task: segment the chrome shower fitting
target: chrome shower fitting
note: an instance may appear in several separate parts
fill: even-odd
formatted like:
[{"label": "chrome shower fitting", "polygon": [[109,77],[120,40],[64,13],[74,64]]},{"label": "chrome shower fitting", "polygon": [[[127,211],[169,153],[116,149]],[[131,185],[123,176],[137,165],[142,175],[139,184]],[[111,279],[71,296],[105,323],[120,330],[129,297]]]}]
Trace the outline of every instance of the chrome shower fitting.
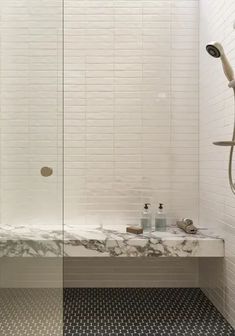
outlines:
[{"label": "chrome shower fitting", "polygon": [[42,176],[44,177],[48,177],[52,175],[53,173],[53,169],[49,167],[42,167],[40,171]]},{"label": "chrome shower fitting", "polygon": [[222,63],[223,68],[225,75],[229,81],[228,87],[233,88],[234,98],[234,123],[232,139],[231,141],[221,141],[213,142],[214,145],[223,146],[230,146],[229,162],[228,169],[228,174],[230,187],[234,195],[235,195],[235,184],[233,181],[232,167],[233,157],[235,142],[235,85],[234,74],[233,69],[228,60],[226,56],[223,48],[221,44],[217,42],[212,42],[206,46],[206,49],[211,56],[216,58],[220,58]]}]

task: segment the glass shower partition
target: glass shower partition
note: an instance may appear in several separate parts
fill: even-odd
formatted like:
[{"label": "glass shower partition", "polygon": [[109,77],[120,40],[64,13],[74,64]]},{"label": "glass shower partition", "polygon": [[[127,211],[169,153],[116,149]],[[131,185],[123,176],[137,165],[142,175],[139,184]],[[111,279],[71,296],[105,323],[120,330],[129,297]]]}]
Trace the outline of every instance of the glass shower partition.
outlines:
[{"label": "glass shower partition", "polygon": [[0,155],[1,185],[0,192],[1,202],[0,213],[1,217],[0,232],[0,334],[9,336],[14,335],[63,335],[63,159],[63,0],[0,0],[0,124],[1,138]]}]

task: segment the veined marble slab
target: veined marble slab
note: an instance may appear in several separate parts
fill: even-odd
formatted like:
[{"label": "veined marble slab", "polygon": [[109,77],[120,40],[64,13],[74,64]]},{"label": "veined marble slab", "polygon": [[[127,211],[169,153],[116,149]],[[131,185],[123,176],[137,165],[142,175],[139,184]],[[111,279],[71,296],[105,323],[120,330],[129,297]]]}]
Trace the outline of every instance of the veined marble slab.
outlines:
[{"label": "veined marble slab", "polygon": [[12,226],[6,225],[0,227],[0,257],[64,257],[62,256],[71,257],[224,257],[224,243],[223,239],[215,235],[204,230],[194,235],[190,235],[175,227],[168,228],[166,232],[153,232],[150,234],[137,235],[126,233],[126,226],[119,227],[109,226],[102,228],[91,226],[85,228],[81,226],[73,226],[65,225],[63,231],[61,226],[56,226],[50,227],[44,226],[38,227]]}]

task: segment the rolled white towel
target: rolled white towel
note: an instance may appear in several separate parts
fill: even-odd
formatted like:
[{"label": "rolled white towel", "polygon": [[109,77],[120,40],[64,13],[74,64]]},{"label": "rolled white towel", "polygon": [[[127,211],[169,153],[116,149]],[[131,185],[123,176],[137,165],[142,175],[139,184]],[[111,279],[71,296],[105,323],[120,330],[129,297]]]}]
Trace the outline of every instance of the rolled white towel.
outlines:
[{"label": "rolled white towel", "polygon": [[183,220],[177,221],[177,226],[184,231],[189,234],[196,234],[198,230],[193,224],[193,220],[186,218],[181,219]]}]

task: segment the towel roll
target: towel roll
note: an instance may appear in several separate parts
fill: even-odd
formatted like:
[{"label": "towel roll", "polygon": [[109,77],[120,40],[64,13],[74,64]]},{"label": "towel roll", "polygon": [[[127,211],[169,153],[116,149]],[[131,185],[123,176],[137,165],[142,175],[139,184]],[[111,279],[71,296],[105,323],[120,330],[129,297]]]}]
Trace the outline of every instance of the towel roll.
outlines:
[{"label": "towel roll", "polygon": [[191,234],[196,234],[198,230],[193,224],[193,221],[191,219],[187,218],[183,218],[181,221],[177,221],[177,226],[181,229],[185,231],[186,233]]}]

